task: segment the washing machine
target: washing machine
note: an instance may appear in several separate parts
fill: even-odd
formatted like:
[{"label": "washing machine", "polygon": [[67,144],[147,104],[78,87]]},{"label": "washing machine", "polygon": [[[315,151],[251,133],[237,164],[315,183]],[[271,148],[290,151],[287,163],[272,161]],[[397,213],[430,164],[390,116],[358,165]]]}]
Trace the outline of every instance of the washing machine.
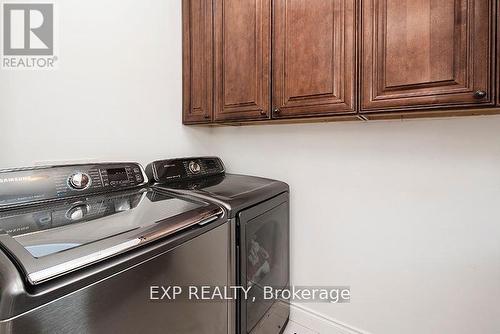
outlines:
[{"label": "washing machine", "polygon": [[206,303],[187,299],[173,300],[158,292],[174,287],[201,286],[224,286],[230,284],[230,229],[226,211],[222,206],[206,200],[151,188],[142,166],[135,163],[101,163],[0,170],[0,334],[51,333],[138,333],[205,334],[228,333],[232,330],[228,314],[229,302]]},{"label": "washing machine", "polygon": [[189,158],[158,160],[146,166],[146,172],[155,189],[183,196],[192,196],[218,205],[223,207],[230,231],[230,278],[231,283],[248,290],[248,294],[240,293],[230,309],[229,315],[232,333],[275,334],[283,332],[289,318],[290,309],[287,301],[277,298],[269,298],[269,292],[289,288],[290,266],[290,251],[289,186],[283,182],[260,177],[227,173],[221,159],[216,157],[193,157]]}]

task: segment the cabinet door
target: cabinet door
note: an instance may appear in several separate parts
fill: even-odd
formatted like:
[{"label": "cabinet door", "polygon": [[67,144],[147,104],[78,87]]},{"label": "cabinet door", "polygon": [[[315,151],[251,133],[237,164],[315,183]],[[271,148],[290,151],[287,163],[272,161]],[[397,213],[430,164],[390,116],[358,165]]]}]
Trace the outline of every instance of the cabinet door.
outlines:
[{"label": "cabinet door", "polygon": [[[268,286],[278,289],[285,289],[289,287],[290,273],[290,234],[289,205],[288,201],[271,208],[271,203],[283,198],[282,195],[261,204],[243,211],[238,214],[239,237],[240,241],[239,249],[241,266],[239,272],[241,286],[248,289],[248,300],[242,300],[241,309],[240,333],[278,333],[277,326],[269,330],[277,322],[276,315],[270,319],[265,316],[275,300],[264,299],[263,287]],[[289,311],[288,306],[280,306],[282,313],[282,322],[286,322]],[[255,330],[259,328],[264,330]]]},{"label": "cabinet door", "polygon": [[317,116],[355,112],[355,67],[356,61],[355,42],[355,0],[275,0],[274,4],[273,87],[273,118],[279,118],[305,116]]},{"label": "cabinet door", "polygon": [[215,0],[215,120],[219,121],[232,120],[253,120],[269,118],[270,110],[270,42],[271,32],[270,28],[271,10],[270,0]]},{"label": "cabinet door", "polygon": [[475,106],[489,105],[493,104],[492,77],[492,0],[362,0],[362,45],[361,108],[366,111],[381,109],[399,109]]},{"label": "cabinet door", "polygon": [[500,1],[498,2],[497,3],[496,15],[497,33],[497,41],[496,39],[497,47],[497,64],[496,62],[497,73],[496,78],[497,76],[497,106],[500,106]]},{"label": "cabinet door", "polygon": [[213,43],[213,8],[211,0],[183,0],[183,108],[183,122],[186,124],[210,122],[212,118],[213,110]]}]

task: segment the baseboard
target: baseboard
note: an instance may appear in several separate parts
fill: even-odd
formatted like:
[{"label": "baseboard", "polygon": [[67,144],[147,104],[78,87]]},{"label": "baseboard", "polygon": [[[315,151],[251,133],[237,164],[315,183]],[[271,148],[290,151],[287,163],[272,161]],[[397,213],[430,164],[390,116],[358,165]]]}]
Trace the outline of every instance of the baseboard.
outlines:
[{"label": "baseboard", "polygon": [[300,305],[291,304],[291,309],[290,320],[295,322],[311,330],[320,334],[370,334],[369,332],[361,330],[328,317]]}]

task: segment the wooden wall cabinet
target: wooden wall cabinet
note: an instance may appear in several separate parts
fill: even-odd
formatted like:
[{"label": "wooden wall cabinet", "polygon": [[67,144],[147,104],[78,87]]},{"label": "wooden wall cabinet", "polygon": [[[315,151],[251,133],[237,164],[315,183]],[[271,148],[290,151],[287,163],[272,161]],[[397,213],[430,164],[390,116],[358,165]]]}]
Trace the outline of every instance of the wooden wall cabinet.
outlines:
[{"label": "wooden wall cabinet", "polygon": [[492,66],[491,55],[492,37],[491,2],[487,0],[368,0],[362,2],[362,68],[360,80],[361,90],[361,108],[362,112],[396,109],[408,109],[436,107],[492,105],[494,95],[493,85],[491,81]]},{"label": "wooden wall cabinet", "polygon": [[227,0],[215,0],[214,12],[215,16],[215,100],[214,118],[216,121],[269,119],[270,115],[270,82],[271,60],[270,48],[271,36],[271,5],[270,0],[247,0],[243,1]]},{"label": "wooden wall cabinet", "polygon": [[500,44],[499,7],[498,0],[222,0],[183,0],[184,100],[183,120],[185,124],[199,124],[271,121],[281,119],[327,119],[332,120],[435,116],[483,113],[500,113]]},{"label": "wooden wall cabinet", "polygon": [[497,2],[496,14],[497,34],[497,59],[496,66],[497,72],[496,76],[497,80],[497,106],[499,106],[500,108],[500,0],[498,1]]},{"label": "wooden wall cabinet", "polygon": [[190,0],[182,2],[183,20],[183,122],[187,124],[204,123],[212,121],[213,113],[213,53],[212,49],[213,41],[213,7],[211,1],[203,0]]},{"label": "wooden wall cabinet", "polygon": [[356,54],[355,43],[355,23],[356,15],[355,0],[304,0],[300,1],[274,0],[273,78],[273,118],[320,116],[332,115],[346,113],[355,113],[356,109],[355,100]]}]

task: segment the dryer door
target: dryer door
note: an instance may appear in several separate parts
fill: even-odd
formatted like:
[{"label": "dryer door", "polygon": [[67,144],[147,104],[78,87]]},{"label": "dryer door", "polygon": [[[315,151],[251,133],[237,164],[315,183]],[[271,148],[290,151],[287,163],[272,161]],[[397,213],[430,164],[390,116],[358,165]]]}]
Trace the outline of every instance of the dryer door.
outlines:
[{"label": "dryer door", "polygon": [[[242,212],[239,215],[240,245],[240,285],[250,289],[246,300],[240,299],[240,309],[239,316],[241,333],[259,333],[258,328],[264,328],[283,326],[288,317],[289,308],[285,303],[277,314],[269,314],[276,300],[264,298],[264,288],[282,289],[289,287],[289,209],[288,194],[286,193]],[[277,327],[276,334],[281,330]],[[272,322],[271,326],[265,322]]]}]

